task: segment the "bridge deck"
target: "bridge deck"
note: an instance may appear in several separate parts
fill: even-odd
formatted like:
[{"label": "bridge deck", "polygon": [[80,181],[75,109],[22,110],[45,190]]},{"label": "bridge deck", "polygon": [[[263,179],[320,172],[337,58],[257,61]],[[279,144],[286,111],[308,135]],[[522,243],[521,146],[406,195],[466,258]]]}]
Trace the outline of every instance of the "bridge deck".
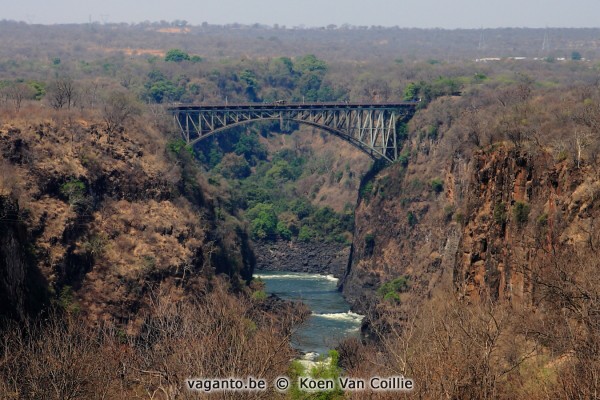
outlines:
[{"label": "bridge deck", "polygon": [[313,110],[317,109],[321,110],[326,109],[391,109],[412,108],[416,107],[419,103],[418,101],[407,101],[405,102],[367,103],[345,102],[323,102],[287,103],[283,104],[269,103],[257,103],[213,104],[182,104],[169,107],[171,111],[196,111],[200,110],[213,111],[220,110],[224,111],[229,110],[233,111],[252,110]]}]

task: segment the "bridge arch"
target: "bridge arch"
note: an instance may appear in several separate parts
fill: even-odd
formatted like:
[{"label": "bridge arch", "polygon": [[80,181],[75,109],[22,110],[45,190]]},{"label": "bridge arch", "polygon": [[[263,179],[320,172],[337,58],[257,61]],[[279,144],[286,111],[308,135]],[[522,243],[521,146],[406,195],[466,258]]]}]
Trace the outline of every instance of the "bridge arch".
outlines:
[{"label": "bridge arch", "polygon": [[[327,126],[300,120],[294,119],[289,119],[285,121],[296,122],[305,125],[314,127],[325,131],[333,135],[338,137],[354,146],[368,155],[375,160],[386,157],[382,154],[349,136],[345,133],[336,129],[331,128]],[[237,127],[250,124],[261,121],[272,120],[281,120],[278,118],[263,118],[261,119],[244,121],[216,129],[202,136],[187,142],[187,145],[194,146],[203,140],[215,135]]]},{"label": "bridge arch", "polygon": [[229,129],[254,122],[268,120],[291,121],[321,129],[345,140],[376,160],[395,161],[398,157],[399,144],[396,127],[397,123],[409,119],[414,113],[417,102],[373,104],[351,103],[316,103],[308,104],[302,103],[278,104],[246,104],[224,105],[178,106],[170,109],[186,143],[194,145],[211,136]]}]

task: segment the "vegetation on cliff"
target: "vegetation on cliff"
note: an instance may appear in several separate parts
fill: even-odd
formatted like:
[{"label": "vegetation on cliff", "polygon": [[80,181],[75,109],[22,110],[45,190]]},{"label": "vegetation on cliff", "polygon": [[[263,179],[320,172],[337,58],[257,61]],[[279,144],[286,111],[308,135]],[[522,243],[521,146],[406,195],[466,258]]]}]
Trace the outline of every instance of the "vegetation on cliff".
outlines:
[{"label": "vegetation on cliff", "polygon": [[[3,46],[0,52],[0,311],[20,323],[3,321],[0,351],[0,398],[187,398],[182,384],[190,375],[275,377],[289,371],[289,336],[303,313],[265,296],[257,282],[249,285],[254,263],[249,238],[352,242],[351,262],[342,286],[346,296],[367,315],[364,342],[349,340],[339,347],[339,366],[356,377],[401,373],[414,379],[422,398],[595,398],[599,392],[600,350],[598,259],[600,92],[597,80],[595,30],[565,31],[554,54],[537,57],[538,47],[503,44],[493,48],[507,56],[515,46],[538,59],[505,59],[487,63],[473,62],[474,50],[459,45],[474,32],[425,32],[435,45],[398,40],[398,35],[414,38],[415,32],[390,29],[281,30],[258,27],[235,30],[206,26],[192,28],[197,35],[159,33],[157,26],[33,26],[0,21]],[[404,145],[397,163],[386,168],[376,165],[366,173],[370,160],[339,140],[303,127],[258,124],[221,134],[193,149],[179,139],[163,106],[173,102],[305,100],[385,101],[422,98],[422,106],[408,126],[400,126],[398,139]],[[584,57],[558,62],[559,52],[570,54],[576,42],[590,45]],[[530,45],[537,31],[498,30],[498,37],[521,38]],[[45,311],[37,322],[26,317]]]}]

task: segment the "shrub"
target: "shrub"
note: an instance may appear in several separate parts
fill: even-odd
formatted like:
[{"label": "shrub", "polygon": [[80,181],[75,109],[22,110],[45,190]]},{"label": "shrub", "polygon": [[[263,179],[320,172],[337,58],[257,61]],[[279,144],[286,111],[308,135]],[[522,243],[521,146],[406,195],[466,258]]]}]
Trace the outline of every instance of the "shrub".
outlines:
[{"label": "shrub", "polygon": [[542,213],[537,219],[537,224],[541,227],[543,227],[547,226],[548,220],[548,214],[546,213]]},{"label": "shrub", "polygon": [[414,226],[418,223],[417,219],[415,215],[412,211],[409,211],[407,214],[407,221],[409,225],[409,226],[413,227]]},{"label": "shrub", "polygon": [[400,299],[399,294],[406,291],[409,287],[409,282],[407,277],[401,276],[383,284],[377,291],[377,292],[384,300],[393,302],[394,303],[399,303]]},{"label": "shrub", "polygon": [[285,240],[289,240],[292,238],[292,234],[291,230],[287,227],[286,223],[280,220],[277,224],[277,233],[281,238]]},{"label": "shrub", "polygon": [[90,237],[88,241],[87,241],[82,244],[82,248],[89,254],[93,256],[98,256],[103,254],[107,243],[107,239],[106,234],[103,233],[99,234],[95,234]]},{"label": "shrub", "polygon": [[84,183],[78,180],[73,179],[68,182],[64,184],[60,187],[60,192],[68,201],[71,206],[75,206],[83,201],[86,189],[86,187]]},{"label": "shrub", "polygon": [[506,207],[505,203],[502,202],[495,204],[493,214],[494,220],[497,224],[501,225],[502,224],[506,221]]},{"label": "shrub", "polygon": [[459,212],[454,215],[454,217],[455,221],[460,224],[463,224],[465,219],[464,216],[464,214],[460,212]]},{"label": "shrub", "polygon": [[428,138],[433,140],[437,139],[438,135],[438,129],[436,126],[432,125],[430,127],[429,125],[427,132],[427,136]]},{"label": "shrub", "polygon": [[439,194],[440,193],[443,191],[444,187],[442,180],[440,178],[436,178],[432,180],[430,184],[432,191]]},{"label": "shrub", "polygon": [[360,197],[362,198],[369,199],[372,194],[374,187],[374,185],[372,181],[369,181],[362,186],[360,190]]},{"label": "shrub", "polygon": [[253,299],[258,301],[262,301],[266,300],[267,296],[266,292],[263,290],[258,290],[252,293],[252,297]]},{"label": "shrub", "polygon": [[448,205],[444,207],[444,219],[448,222],[450,222],[455,212],[456,211],[454,206],[452,205]]},{"label": "shrub", "polygon": [[310,241],[316,237],[316,232],[307,226],[306,225],[301,227],[298,235],[298,239],[305,242]]},{"label": "shrub", "polygon": [[76,314],[80,312],[81,308],[79,304],[76,300],[72,287],[67,285],[62,288],[59,296],[58,303],[61,308],[66,312]]},{"label": "shrub", "polygon": [[523,202],[516,202],[513,208],[513,213],[515,220],[516,221],[518,225],[523,225],[527,223],[530,210],[530,206],[527,204]]},{"label": "shrub", "polygon": [[403,167],[407,167],[409,162],[410,154],[410,152],[406,151],[405,151],[401,153],[398,158],[398,161]]},{"label": "shrub", "polygon": [[180,154],[182,150],[186,151],[189,155],[193,157],[195,156],[195,152],[192,146],[187,145],[187,143],[182,139],[178,139],[176,140],[172,140],[168,142],[167,146],[167,150],[172,153],[176,155]]}]

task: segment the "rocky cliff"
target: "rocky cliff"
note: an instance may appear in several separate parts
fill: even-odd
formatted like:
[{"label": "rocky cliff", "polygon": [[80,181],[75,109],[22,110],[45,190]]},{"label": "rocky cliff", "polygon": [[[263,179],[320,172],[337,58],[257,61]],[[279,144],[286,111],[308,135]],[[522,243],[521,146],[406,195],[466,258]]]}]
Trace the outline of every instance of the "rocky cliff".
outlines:
[{"label": "rocky cliff", "polygon": [[14,200],[4,196],[0,196],[0,315],[18,320],[23,320],[29,315],[38,313],[48,301],[48,295],[45,280],[35,264],[31,246],[29,244],[29,237],[26,226],[23,222],[23,214]]},{"label": "rocky cliff", "polygon": [[338,278],[342,278],[345,272],[349,255],[349,247],[345,245],[336,243],[295,242],[280,241],[272,242],[259,241],[254,244],[256,256],[256,266],[257,270],[304,272],[310,273],[331,274]]},{"label": "rocky cliff", "polygon": [[[358,308],[364,310],[375,304],[387,308],[385,284],[402,276],[409,283],[390,298],[401,312],[410,313],[439,289],[456,292],[459,296],[474,300],[482,297],[507,300],[516,304],[532,304],[536,290],[532,277],[532,265],[542,260],[556,245],[584,243],[596,234],[595,222],[600,214],[598,200],[600,188],[597,171],[592,164],[578,164],[564,157],[556,157],[551,148],[507,142],[498,142],[482,149],[456,142],[457,132],[442,124],[435,139],[416,131],[405,143],[403,160],[369,176],[363,182],[356,212],[355,233],[349,265],[343,284],[344,293]],[[435,103],[430,110],[422,111],[413,122],[413,130],[437,109]]]},{"label": "rocky cliff", "polygon": [[146,312],[153,296],[161,291],[176,297],[206,285],[215,273],[226,272],[235,288],[251,276],[254,261],[248,238],[241,223],[220,208],[221,195],[205,181],[186,149],[168,145],[167,140],[152,127],[133,124],[116,132],[108,131],[92,117],[72,115],[67,119],[31,118],[26,121],[15,120],[0,126],[1,199],[0,210],[0,265],[4,315],[21,317],[45,298],[66,310],[85,314],[90,321],[115,321],[134,329]]}]

